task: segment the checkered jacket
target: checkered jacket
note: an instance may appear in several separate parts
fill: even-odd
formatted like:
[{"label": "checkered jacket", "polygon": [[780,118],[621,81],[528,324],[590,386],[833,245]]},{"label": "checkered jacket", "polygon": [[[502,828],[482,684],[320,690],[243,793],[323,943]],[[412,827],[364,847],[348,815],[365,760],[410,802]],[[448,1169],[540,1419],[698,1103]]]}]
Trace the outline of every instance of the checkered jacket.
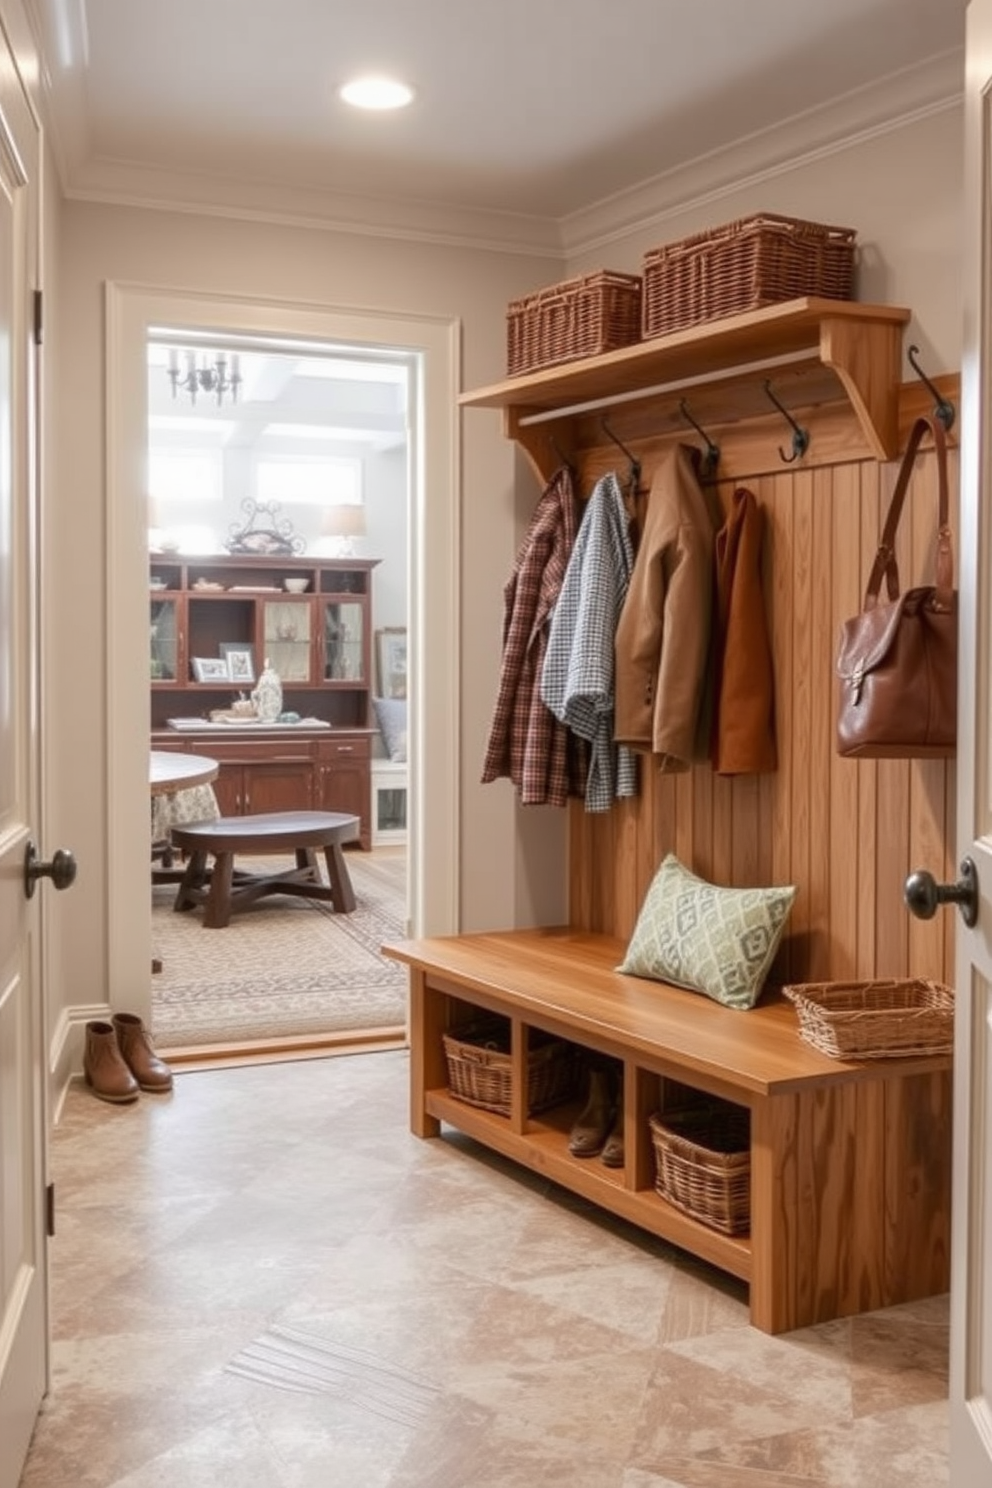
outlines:
[{"label": "checkered jacket", "polygon": [[541,681],[541,695],[553,714],[591,745],[584,804],[591,813],[609,810],[615,798],[637,795],[637,764],[632,751],[614,746],[615,633],[635,560],[623,495],[617,476],[611,472],[598,481],[586,505],[552,621]]},{"label": "checkered jacket", "polygon": [[574,543],[577,527],[577,509],[570,470],[563,466],[552,478],[537,505],[504,591],[503,649],[497,698],[483,767],[482,782],[509,777],[517,788],[521,804],[565,805],[570,795],[582,795],[584,763],[566,727],[556,719],[540,696],[540,683],[551,619]]}]

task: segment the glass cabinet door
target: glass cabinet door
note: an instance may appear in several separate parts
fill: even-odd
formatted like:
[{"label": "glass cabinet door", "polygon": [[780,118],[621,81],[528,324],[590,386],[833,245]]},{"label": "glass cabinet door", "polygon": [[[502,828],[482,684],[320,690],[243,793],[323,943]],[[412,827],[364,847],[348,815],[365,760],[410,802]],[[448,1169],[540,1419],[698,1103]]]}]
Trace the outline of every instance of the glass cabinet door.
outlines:
[{"label": "glass cabinet door", "polygon": [[328,601],[323,604],[324,681],[366,681],[363,659],[365,611],[363,603],[351,601]]},{"label": "glass cabinet door", "polygon": [[179,644],[178,601],[173,598],[153,598],[150,603],[150,682],[176,682],[179,678]]},{"label": "glass cabinet door", "polygon": [[267,660],[283,682],[306,684],[311,682],[312,605],[309,599],[281,599],[277,601],[265,601],[263,616],[263,656],[260,661]]}]

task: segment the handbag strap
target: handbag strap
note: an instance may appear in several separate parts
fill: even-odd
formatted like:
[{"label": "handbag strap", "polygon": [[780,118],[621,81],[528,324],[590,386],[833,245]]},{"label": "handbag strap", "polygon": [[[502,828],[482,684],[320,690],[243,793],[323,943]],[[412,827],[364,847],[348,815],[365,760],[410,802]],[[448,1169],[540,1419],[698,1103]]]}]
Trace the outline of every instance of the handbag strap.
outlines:
[{"label": "handbag strap", "polygon": [[870,611],[877,603],[883,574],[886,580],[889,600],[894,601],[899,597],[900,589],[898,569],[895,554],[895,537],[912,471],[923,438],[927,431],[931,434],[937,458],[938,492],[938,527],[936,549],[936,591],[934,607],[943,609],[951,607],[954,576],[949,516],[946,438],[944,426],[936,419],[921,417],[914,422],[893,491],[880,542],[869,578],[863,608]]}]

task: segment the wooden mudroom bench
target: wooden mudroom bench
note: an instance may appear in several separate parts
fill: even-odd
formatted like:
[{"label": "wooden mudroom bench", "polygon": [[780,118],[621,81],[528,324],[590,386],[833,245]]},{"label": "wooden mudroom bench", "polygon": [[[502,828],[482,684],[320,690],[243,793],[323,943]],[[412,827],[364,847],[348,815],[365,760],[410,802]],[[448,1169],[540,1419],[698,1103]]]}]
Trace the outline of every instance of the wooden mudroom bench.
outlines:
[{"label": "wooden mudroom bench", "polygon": [[[751,1323],[770,1334],[940,1293],[949,1285],[951,1062],[949,1055],[850,1063],[828,1058],[800,1039],[792,1003],[771,991],[749,1012],[729,1010],[692,991],[616,973],[624,945],[611,937],[566,929],[539,929],[412,940],[384,947],[384,953],[410,967],[411,1129],[422,1138],[438,1136],[443,1123],[749,1283]],[[656,1192],[649,1114],[670,1104],[673,1093],[685,1085],[750,1109],[751,1173],[750,1235],[727,1236],[670,1205]],[[578,1100],[530,1118],[524,1108],[529,1030],[552,1034],[623,1062],[625,1167],[613,1171],[598,1161],[571,1157],[566,1147]],[[510,1019],[512,1096],[509,1116],[480,1109],[451,1096],[442,1035],[469,1022],[481,1009]]]}]

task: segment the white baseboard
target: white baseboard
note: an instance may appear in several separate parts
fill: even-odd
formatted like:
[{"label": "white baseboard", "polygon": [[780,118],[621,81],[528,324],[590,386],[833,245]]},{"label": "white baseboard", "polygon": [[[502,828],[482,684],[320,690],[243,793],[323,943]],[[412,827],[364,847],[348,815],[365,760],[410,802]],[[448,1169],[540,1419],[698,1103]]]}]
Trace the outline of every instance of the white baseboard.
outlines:
[{"label": "white baseboard", "polygon": [[52,1035],[49,1048],[48,1093],[52,1127],[58,1124],[70,1082],[74,1076],[81,1076],[86,1023],[93,1021],[109,1021],[112,1015],[108,1004],[100,1005],[75,1005],[62,1009]]}]

